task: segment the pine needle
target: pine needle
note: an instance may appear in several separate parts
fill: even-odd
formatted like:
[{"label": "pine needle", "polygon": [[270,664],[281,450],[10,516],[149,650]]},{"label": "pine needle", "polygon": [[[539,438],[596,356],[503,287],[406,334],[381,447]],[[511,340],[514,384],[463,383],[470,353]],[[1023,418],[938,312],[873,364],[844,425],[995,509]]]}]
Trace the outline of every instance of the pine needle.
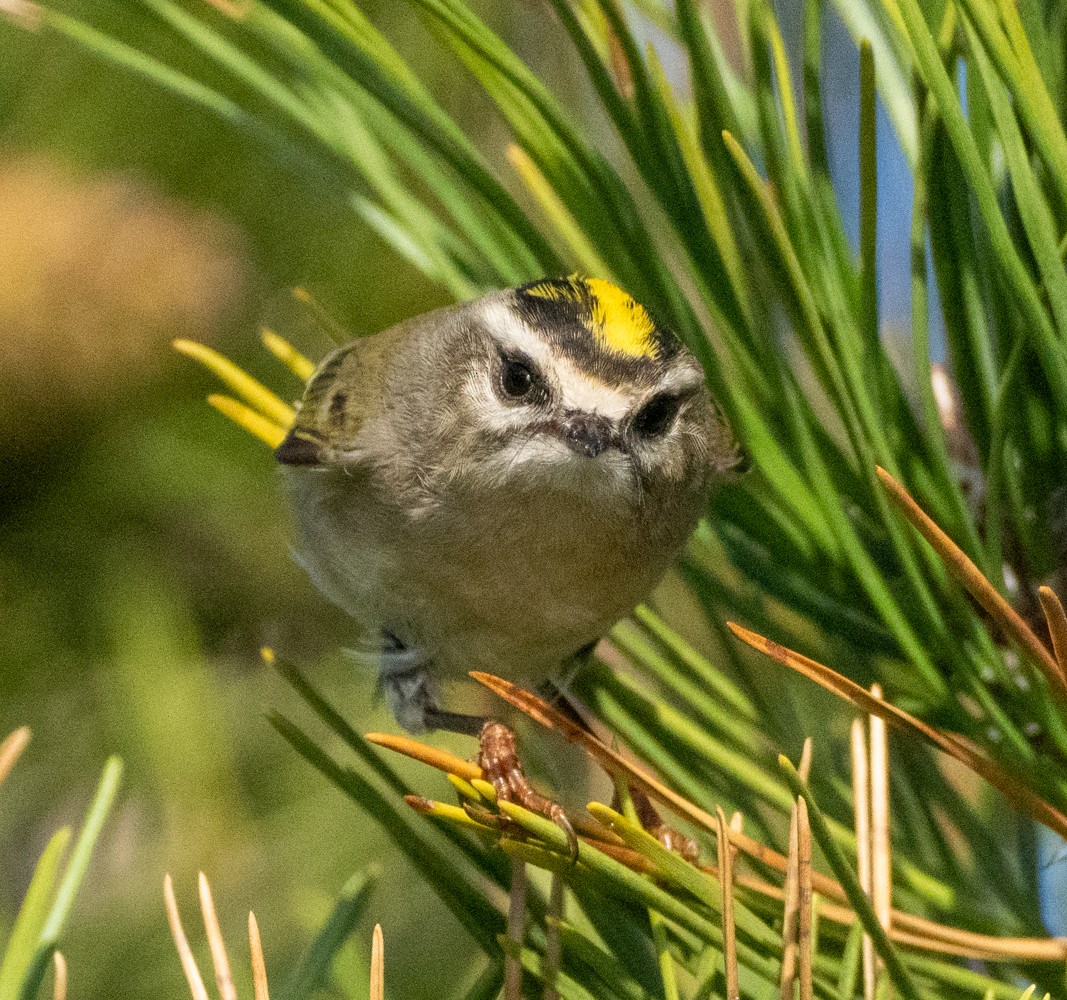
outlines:
[{"label": "pine needle", "polygon": [[938,730],[890,703],[875,698],[861,686],[822,664],[732,622],[726,622],[731,631],[745,642],[786,666],[807,677],[838,696],[847,700],[866,713],[879,716],[894,726],[920,735],[942,751],[958,760],[1000,791],[1016,808],[1067,838],[1067,817],[1053,806],[1019,783],[998,764],[980,753],[958,736]]},{"label": "pine needle", "polygon": [[797,812],[795,799],[790,820],[788,864],[784,889],[783,927],[782,934],[784,947],[780,978],[780,1000],[794,1000],[797,965],[797,956],[799,920],[799,878]]},{"label": "pine needle", "polygon": [[9,734],[0,745],[0,784],[2,784],[29,743],[32,737],[32,730],[27,726],[22,726]]},{"label": "pine needle", "polygon": [[512,858],[511,869],[511,887],[509,901],[508,924],[507,934],[509,940],[515,945],[514,949],[507,949],[504,958],[505,967],[504,1000],[522,1000],[522,976],[521,953],[525,934],[527,877],[525,863],[517,858]]},{"label": "pine needle", "polygon": [[309,381],[317,365],[296,349],[291,343],[271,329],[265,327],[260,330],[261,340],[265,347],[279,360],[303,383]]},{"label": "pine needle", "polygon": [[993,586],[970,559],[922,509],[904,488],[883,468],[877,467],[877,473],[890,499],[934,549],[954,578],[965,588],[1001,629],[1017,643],[1028,657],[1046,677],[1052,694],[1062,706],[1067,702],[1067,681],[1054,658],[1021,617]]},{"label": "pine needle", "polygon": [[560,1000],[557,985],[561,962],[561,945],[560,926],[564,919],[565,888],[562,876],[553,873],[551,884],[548,911],[546,919],[546,937],[544,970],[545,987],[543,1000]]},{"label": "pine needle", "polygon": [[248,926],[250,957],[253,981],[254,1000],[269,1000],[269,992],[264,953],[263,952],[260,932],[254,912],[249,911]]},{"label": "pine needle", "polygon": [[1054,653],[1062,676],[1067,682],[1067,613],[1055,592],[1049,586],[1041,586],[1038,593],[1052,641]]},{"label": "pine needle", "polygon": [[53,952],[53,969],[54,973],[53,990],[53,1000],[66,1000],[67,995],[68,973],[67,963],[62,953],[58,950]]},{"label": "pine needle", "polygon": [[364,735],[367,741],[406,756],[448,774],[453,774],[468,781],[482,778],[482,770],[477,764],[463,759],[445,750],[429,746],[411,738],[399,735],[372,732]]},{"label": "pine needle", "polygon": [[353,339],[351,335],[306,288],[298,286],[291,289],[291,295],[293,299],[308,309],[320,325],[336,343],[343,344]]},{"label": "pine needle", "polygon": [[730,848],[729,827],[721,806],[716,806],[717,828],[717,845],[719,874],[722,896],[722,909],[721,914],[726,986],[726,1000],[740,1000],[740,993],[738,975],[736,934],[733,899],[734,885],[732,852]]},{"label": "pine needle", "polygon": [[373,930],[369,993],[369,1000],[384,1000],[384,941],[382,929],[380,924],[376,924]]},{"label": "pine needle", "polygon": [[179,338],[173,341],[174,349],[199,362],[211,371],[226,385],[256,411],[273,422],[286,427],[290,426],[295,418],[295,410],[265,386],[215,350],[197,342]]},{"label": "pine needle", "polygon": [[228,396],[217,394],[211,394],[206,398],[209,404],[244,430],[266,444],[273,450],[283,442],[287,434],[287,428],[275,423],[255,410]]},{"label": "pine needle", "polygon": [[209,1000],[208,994],[182,925],[171,876],[168,872],[164,880],[164,897],[169,926],[193,1000]]},{"label": "pine needle", "polygon": [[[872,875],[871,838],[871,802],[869,749],[862,718],[854,718],[850,729],[855,830],[857,846],[857,876],[861,887],[867,896],[871,897]],[[874,1000],[874,995],[877,969],[873,941],[864,933],[861,947],[864,1000]]]},{"label": "pine needle", "polygon": [[813,991],[814,943],[813,937],[812,840],[807,804],[803,797],[798,797],[796,801],[797,833],[799,916],[798,943],[800,982],[800,1000],[812,1000]]},{"label": "pine needle", "polygon": [[204,873],[200,872],[198,877],[199,895],[203,921],[211,952],[217,987],[222,1000],[238,1000],[224,940],[213,900],[209,881]]},{"label": "pine needle", "polygon": [[[871,791],[871,892],[872,904],[881,925],[888,930],[891,920],[892,868],[890,830],[889,766],[886,725],[884,720],[872,715],[869,720]],[[882,696],[881,686],[874,684],[871,689],[872,695],[880,700]]]}]

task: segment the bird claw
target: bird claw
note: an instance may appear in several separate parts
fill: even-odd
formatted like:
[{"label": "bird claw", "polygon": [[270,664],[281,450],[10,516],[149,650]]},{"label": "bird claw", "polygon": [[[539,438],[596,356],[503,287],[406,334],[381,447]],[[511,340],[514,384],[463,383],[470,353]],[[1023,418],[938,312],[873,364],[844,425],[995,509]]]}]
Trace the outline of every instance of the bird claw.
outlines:
[{"label": "bird claw", "polygon": [[639,788],[630,786],[630,794],[639,822],[645,830],[659,841],[661,845],[694,865],[699,861],[699,848],[696,841],[665,823],[647,795]]},{"label": "bird claw", "polygon": [[567,838],[571,864],[577,861],[579,844],[577,833],[562,807],[536,791],[525,776],[518,755],[515,735],[508,727],[498,722],[487,720],[483,726],[479,738],[479,751],[475,762],[482,768],[484,778],[492,784],[497,793],[498,799],[513,803],[549,819],[563,831]]}]

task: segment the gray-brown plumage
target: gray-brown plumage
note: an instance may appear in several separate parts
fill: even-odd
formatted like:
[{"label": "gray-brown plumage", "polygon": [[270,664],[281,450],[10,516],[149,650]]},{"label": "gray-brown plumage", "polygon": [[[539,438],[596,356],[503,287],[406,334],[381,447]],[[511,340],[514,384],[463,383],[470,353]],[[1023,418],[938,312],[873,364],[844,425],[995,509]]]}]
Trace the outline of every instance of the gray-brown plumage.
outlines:
[{"label": "gray-brown plumage", "polygon": [[436,683],[478,669],[529,682],[544,678],[610,627],[652,588],[701,515],[711,482],[737,464],[737,450],[706,389],[702,371],[692,355],[627,295],[606,282],[571,278],[542,281],[421,316],[333,351],[309,382],[295,425],[278,452],[295,512],[298,556],[319,588],[374,635],[388,637],[380,661],[383,688],[400,725],[414,733],[443,724],[436,697]]}]

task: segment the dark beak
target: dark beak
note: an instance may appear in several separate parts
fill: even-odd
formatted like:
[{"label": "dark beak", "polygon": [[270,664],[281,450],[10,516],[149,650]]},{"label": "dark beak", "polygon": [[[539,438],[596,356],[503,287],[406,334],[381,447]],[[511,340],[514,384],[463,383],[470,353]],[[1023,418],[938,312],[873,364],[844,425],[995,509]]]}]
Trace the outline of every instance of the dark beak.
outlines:
[{"label": "dark beak", "polygon": [[615,436],[612,422],[601,415],[579,412],[568,414],[560,427],[560,436],[570,449],[580,455],[591,458],[598,456],[614,443]]},{"label": "dark beak", "polygon": [[320,443],[303,432],[294,428],[288,434],[281,444],[276,448],[274,454],[279,463],[286,465],[312,467],[320,464]]}]

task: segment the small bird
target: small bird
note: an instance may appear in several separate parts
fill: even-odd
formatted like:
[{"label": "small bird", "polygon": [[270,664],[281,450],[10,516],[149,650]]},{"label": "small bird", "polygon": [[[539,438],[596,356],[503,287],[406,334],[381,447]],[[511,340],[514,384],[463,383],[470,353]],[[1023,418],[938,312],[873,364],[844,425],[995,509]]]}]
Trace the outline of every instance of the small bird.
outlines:
[{"label": "small bird", "polygon": [[298,558],[320,590],[361,624],[372,641],[383,693],[399,725],[413,734],[440,729],[482,736],[482,748],[490,734],[486,719],[442,709],[441,684],[476,669],[531,683],[545,681],[591,645],[650,591],[688,536],[706,505],[711,486],[738,466],[741,453],[706,387],[703,370],[691,352],[631,296],[606,280],[572,276],[538,281],[428,313],[328,353],[309,381],[294,424],[276,452],[294,509]]}]

